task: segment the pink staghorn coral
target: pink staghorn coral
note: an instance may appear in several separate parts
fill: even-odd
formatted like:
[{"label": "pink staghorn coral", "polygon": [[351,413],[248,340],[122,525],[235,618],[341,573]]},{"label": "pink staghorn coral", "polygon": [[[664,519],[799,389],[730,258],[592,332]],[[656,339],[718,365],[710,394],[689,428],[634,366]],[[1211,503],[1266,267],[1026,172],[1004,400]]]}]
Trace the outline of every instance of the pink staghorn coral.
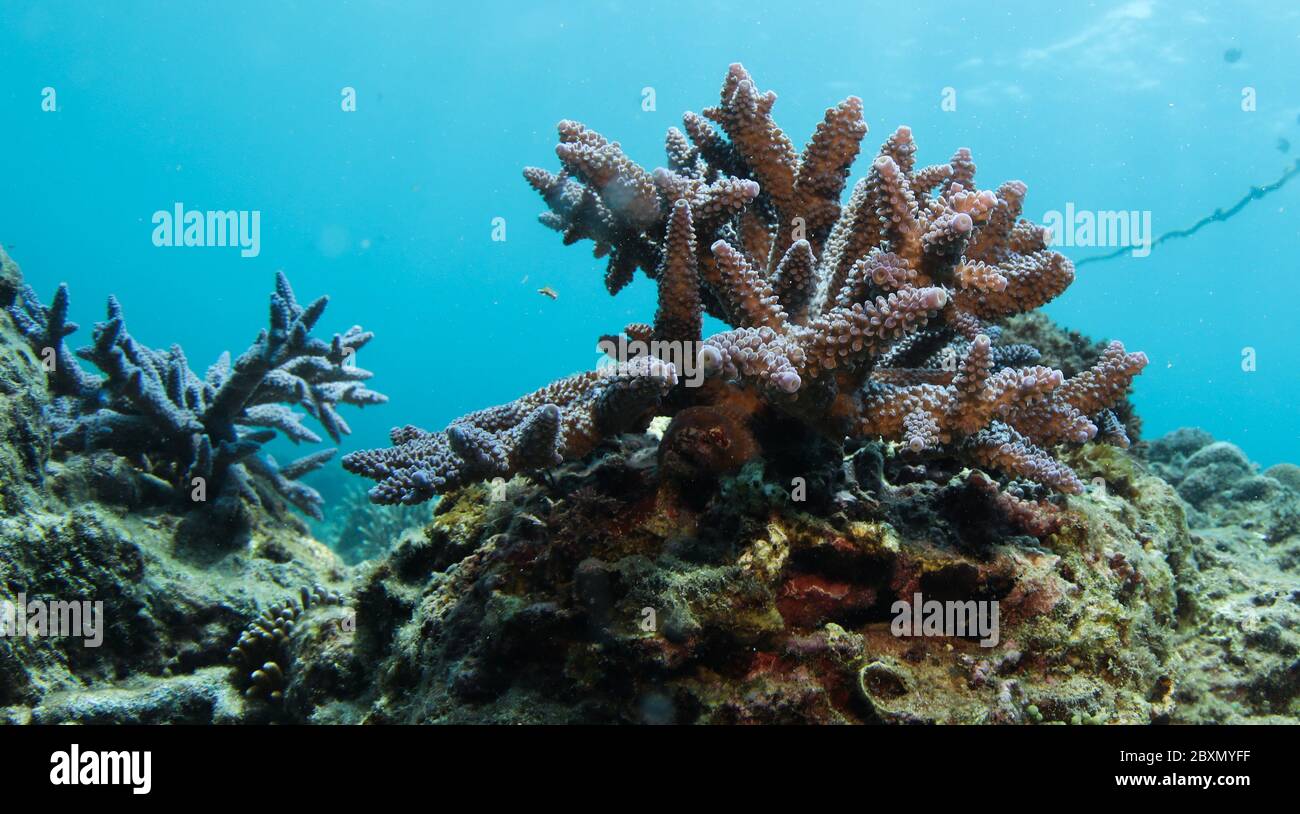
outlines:
[{"label": "pink staghorn coral", "polygon": [[[618,144],[573,121],[559,123],[559,173],[528,167],[523,175],[550,207],[541,222],[563,233],[566,244],[591,239],[597,257],[608,257],[605,284],[615,294],[640,270],[659,283],[659,303],[654,324],[627,326],[629,338],[698,345],[697,361],[713,379],[704,389],[674,389],[665,411],[757,395],[759,408],[793,415],[831,439],[880,438],[900,443],[906,454],[953,457],[1067,492],[1082,490],[1077,476],[1048,453],[1052,446],[1088,442],[1099,433],[1114,443],[1127,443],[1108,408],[1123,396],[1147,359],[1113,342],[1094,367],[1066,380],[1060,372],[1037,364],[1032,347],[995,344],[1001,319],[1036,309],[1065,291],[1075,274],[1070,260],[1048,248],[1046,231],[1020,217],[1027,187],[1013,180],[993,190],[978,190],[971,151],[959,148],[948,162],[917,168],[912,132],[903,126],[889,136],[842,206],[841,197],[867,131],[860,100],[852,96],[829,110],[801,153],[771,117],[776,94],[760,91],[742,65],[730,67],[718,105],[685,116],[666,136],[667,167],[648,172],[625,155]],[[363,462],[401,459],[405,471],[417,471],[423,459],[399,448],[349,456],[349,469],[383,480],[390,470]],[[704,312],[726,321],[732,329],[701,339]],[[546,397],[535,394],[516,403],[538,407]],[[562,453],[574,458],[592,447],[582,443]],[[635,402],[641,418],[650,402]]]},{"label": "pink staghorn coral", "polygon": [[344,469],[379,481],[368,493],[375,504],[420,503],[457,486],[523,471],[542,469],[588,454],[603,437],[632,429],[678,380],[673,366],[645,356],[628,364],[563,378],[508,404],[477,411],[458,419],[441,432],[429,432],[410,425],[391,430],[392,447],[354,452],[343,458]]}]

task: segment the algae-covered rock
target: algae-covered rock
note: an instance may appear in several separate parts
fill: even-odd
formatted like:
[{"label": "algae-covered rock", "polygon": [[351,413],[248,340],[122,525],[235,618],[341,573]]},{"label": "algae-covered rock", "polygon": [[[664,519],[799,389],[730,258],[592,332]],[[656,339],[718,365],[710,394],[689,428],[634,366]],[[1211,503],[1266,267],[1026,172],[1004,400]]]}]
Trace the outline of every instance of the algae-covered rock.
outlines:
[{"label": "algae-covered rock", "polygon": [[1173,475],[1183,468],[1187,459],[1200,450],[1216,442],[1211,434],[1201,428],[1180,428],[1150,442],[1148,446],[1147,459],[1154,464],[1166,464],[1170,469],[1156,469],[1161,476]]},{"label": "algae-covered rock", "polygon": [[1178,485],[1179,494],[1187,501],[1196,568],[1193,579],[1183,580],[1189,600],[1174,643],[1179,679],[1173,690],[1172,720],[1189,723],[1297,722],[1300,718],[1300,590],[1300,484],[1294,474],[1300,469],[1290,464],[1275,465],[1261,475],[1240,449],[1200,431],[1179,430],[1151,444],[1151,454],[1162,475]]},{"label": "algae-covered rock", "polygon": [[[1295,578],[1296,548],[1188,529],[1186,500],[1127,452],[1088,444],[1068,460],[1091,487],[1083,496],[1052,502],[1008,495],[977,474],[891,485],[887,461],[872,493],[847,502],[872,518],[807,514],[786,489],[754,464],[717,484],[714,495],[682,497],[673,479],[596,482],[599,464],[557,472],[565,491],[517,479],[501,490],[469,489],[448,495],[421,543],[409,541],[370,571],[358,593],[358,647],[378,664],[376,677],[303,717],[377,722],[1056,723],[1064,724],[1297,720]],[[970,636],[899,636],[893,604],[918,593],[939,599],[996,600],[1001,614],[998,642],[989,648]],[[1236,450],[1194,437],[1154,442],[1164,462],[1195,471],[1218,465],[1237,471],[1222,487],[1239,493],[1254,471]],[[624,460],[629,452],[610,447],[603,456]],[[847,471],[882,471],[878,460]]]},{"label": "algae-covered rock", "polygon": [[1199,566],[1196,612],[1182,625],[1175,645],[1181,676],[1175,690],[1174,721],[1193,723],[1300,722],[1300,600],[1297,596],[1296,578],[1300,541],[1294,539],[1284,549],[1267,543],[1258,533],[1238,527],[1193,530]]},{"label": "algae-covered rock", "polygon": [[24,341],[19,337],[3,307],[6,291],[22,284],[17,268],[0,249],[0,515],[18,512],[37,498],[50,448],[49,432],[41,409],[47,400],[45,393],[45,372]]},{"label": "algae-covered rock", "polygon": [[7,254],[2,246],[0,249],[0,311],[13,303],[21,287],[22,277],[18,267]]},{"label": "algae-covered rock", "polygon": [[1247,528],[1269,526],[1281,522],[1285,524],[1300,506],[1300,468],[1290,464],[1277,465],[1262,473],[1246,456],[1241,449],[1230,443],[1217,441],[1200,431],[1179,430],[1153,443],[1149,451],[1153,469],[1164,479],[1175,485],[1180,495],[1189,505],[1189,516],[1194,526],[1210,528],[1228,525],[1241,525]]},{"label": "algae-covered rock", "polygon": [[[1071,463],[1099,483],[1114,485],[1059,504],[1008,497],[977,474],[891,486],[844,504],[876,508],[874,518],[810,514],[758,465],[720,479],[712,495],[682,497],[677,480],[645,472],[635,481],[595,477],[602,465],[566,467],[553,477],[565,491],[517,479],[501,490],[471,488],[446,495],[423,541],[409,540],[367,573],[357,595],[357,643],[377,674],[328,706],[325,716],[376,722],[706,722],[719,723],[984,722],[1146,722],[1168,719],[1172,647],[1182,611],[1179,579],[1193,565],[1182,505],[1173,489],[1118,450],[1090,446]],[[987,648],[974,636],[897,636],[895,603],[919,594],[941,600],[996,602],[1001,611],[997,642]],[[611,447],[601,457],[625,461],[631,450]]]},{"label": "algae-covered rock", "polygon": [[1264,475],[1280,483],[1295,493],[1300,495],[1300,466],[1289,463],[1280,463],[1265,470]]},{"label": "algae-covered rock", "polygon": [[154,678],[141,676],[109,688],[62,691],[52,693],[31,712],[30,722],[42,724],[227,724],[240,722],[243,716],[241,700],[227,679],[223,669],[209,667],[184,676]]}]

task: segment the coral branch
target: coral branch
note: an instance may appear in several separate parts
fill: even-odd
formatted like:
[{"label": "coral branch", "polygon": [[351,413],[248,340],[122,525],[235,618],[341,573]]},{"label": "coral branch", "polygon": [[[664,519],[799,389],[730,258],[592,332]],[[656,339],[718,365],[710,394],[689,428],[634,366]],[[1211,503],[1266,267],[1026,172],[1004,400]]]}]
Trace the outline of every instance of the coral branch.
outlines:
[{"label": "coral branch", "polygon": [[674,367],[653,357],[641,357],[635,362],[610,369],[578,374],[557,381],[512,402],[473,413],[456,420],[442,432],[429,432],[410,426],[392,430],[390,448],[354,452],[343,458],[344,469],[379,482],[369,492],[372,502],[384,504],[422,502],[451,489],[480,480],[547,468],[567,459],[576,459],[588,454],[603,437],[633,429],[678,381]]}]

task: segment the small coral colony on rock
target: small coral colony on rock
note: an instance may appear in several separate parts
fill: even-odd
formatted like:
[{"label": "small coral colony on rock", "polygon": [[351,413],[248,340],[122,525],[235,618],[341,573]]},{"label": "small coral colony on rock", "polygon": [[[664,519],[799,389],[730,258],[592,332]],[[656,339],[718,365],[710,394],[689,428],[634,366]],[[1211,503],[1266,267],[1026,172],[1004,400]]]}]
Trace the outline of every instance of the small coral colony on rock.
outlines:
[{"label": "small coral colony on rock", "polygon": [[[1129,442],[1113,408],[1148,361],[1114,341],[1092,367],[1069,378],[1042,364],[1033,346],[1000,342],[1000,320],[1035,309],[1064,292],[1075,275],[1069,259],[1048,248],[1050,234],[1021,216],[1027,187],[1019,180],[980,190],[970,150],[959,148],[948,163],[918,167],[912,132],[903,126],[889,136],[843,206],[840,198],[867,131],[860,99],[852,96],[829,110],[801,154],[771,116],[776,94],[761,92],[741,64],[729,69],[719,105],[690,114],[666,136],[667,167],[648,171],[627,157],[618,145],[575,120],[559,123],[559,174],[530,166],[523,175],[551,209],[541,218],[569,244],[590,239],[597,257],[608,257],[604,284],[615,295],[641,270],[659,285],[654,323],[627,325],[623,334],[645,347],[671,349],[678,363],[649,354],[619,359],[610,368],[562,379],[510,403],[466,415],[437,433],[408,426],[392,431],[393,448],[356,452],[343,458],[344,468],[379,482],[369,493],[376,503],[416,503],[470,482],[539,469],[587,456],[603,438],[644,427],[655,415],[707,408],[718,413],[720,426],[792,423],[830,440],[885,439],[919,462],[942,457],[1070,494],[1082,492],[1081,481],[1050,449],[1101,437],[1122,447]],[[678,380],[683,358],[703,368],[708,380],[696,389]],[[725,321],[732,330],[701,338],[705,313]]]},{"label": "small coral colony on rock", "polygon": [[[113,299],[85,346],[73,352],[66,286],[45,306],[3,253],[0,377],[0,579],[38,594],[95,593],[115,621],[93,652],[51,637],[18,647],[0,637],[0,720],[43,722],[296,722],[1123,723],[1295,720],[1300,693],[1293,664],[1300,622],[1288,569],[1300,560],[1299,469],[1282,464],[1261,474],[1237,449],[1191,429],[1129,450],[1141,427],[1127,391],[1148,362],[1144,354],[1061,330],[1037,310],[1070,287],[1075,268],[1022,213],[1028,187],[1016,179],[981,188],[969,149],[925,166],[907,126],[885,136],[875,157],[858,160],[868,129],[856,96],[829,108],[801,151],[773,119],[775,100],[738,63],[728,69],[719,101],[666,133],[666,166],[647,171],[608,138],[573,120],[559,122],[558,170],[527,167],[523,176],[548,207],[540,219],[568,244],[590,240],[612,296],[642,272],[658,286],[652,322],[590,327],[607,357],[601,365],[429,431],[407,423],[391,431],[391,446],[342,456],[351,492],[337,501],[322,484],[333,449],[277,464],[266,445],[340,439],[351,432],[340,408],[386,404],[355,359],[373,337],[359,326],[327,339],[314,333],[328,300],[300,301],[281,274],[270,297],[269,322],[246,351],[195,373],[181,348],[149,349],[127,332],[124,308]],[[414,421],[421,406],[394,401],[382,409]],[[338,532],[334,552],[315,540]],[[726,325],[706,336],[706,315]],[[324,521],[310,528],[291,508]]]}]

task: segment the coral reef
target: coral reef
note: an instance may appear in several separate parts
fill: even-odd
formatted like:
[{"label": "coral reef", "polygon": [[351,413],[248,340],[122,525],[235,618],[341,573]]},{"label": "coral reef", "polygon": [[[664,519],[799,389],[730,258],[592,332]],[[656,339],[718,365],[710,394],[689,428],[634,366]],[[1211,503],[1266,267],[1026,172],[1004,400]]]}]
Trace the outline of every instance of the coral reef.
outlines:
[{"label": "coral reef", "polygon": [[[581,376],[567,399],[550,389],[517,409],[487,411],[440,441],[466,465],[478,429],[511,455],[530,416],[555,421],[542,435],[546,454],[572,459],[552,466],[545,480],[466,478],[433,506],[366,506],[383,519],[349,512],[345,524],[368,528],[378,559],[351,572],[293,516],[250,501],[248,545],[236,548],[198,534],[166,483],[110,449],[54,452],[50,378],[30,343],[0,314],[0,468],[0,583],[5,597],[89,597],[103,602],[108,625],[101,648],[86,648],[77,638],[0,638],[0,721],[49,723],[188,722],[953,722],[1052,723],[1297,721],[1295,572],[1300,562],[1299,469],[1283,464],[1261,473],[1235,448],[1198,431],[1181,431],[1145,445],[1149,466],[1113,445],[1091,444],[1060,454],[1090,489],[1068,498],[1027,480],[998,481],[955,460],[919,459],[905,445],[859,439],[842,450],[796,412],[763,409],[768,395],[740,388],[712,404],[676,400],[665,367],[646,397],[614,373]],[[998,601],[999,641],[987,648],[972,636],[899,636],[891,627],[894,602],[919,594],[943,601]],[[1096,365],[1105,348],[1036,320],[1032,336],[1053,366],[1077,374]],[[1019,343],[1001,341],[988,346],[1032,366],[1041,360]],[[601,423],[626,414],[624,397],[644,407],[625,429]],[[566,437],[589,450],[564,456]],[[298,584],[318,587],[285,601]]]},{"label": "coral reef", "polygon": [[375,504],[369,500],[366,489],[353,478],[347,478],[349,484],[340,495],[331,501],[325,520],[314,525],[316,537],[327,544],[347,563],[352,565],[386,556],[405,534],[421,532],[432,518],[436,502],[408,505]]},{"label": "coral reef", "polygon": [[[654,325],[627,325],[626,336],[650,344],[651,351],[619,363],[649,367],[651,383],[633,389],[634,369],[593,394],[606,381],[588,373],[557,382],[513,403],[464,417],[439,434],[406,427],[393,431],[393,448],[354,453],[343,460],[346,469],[378,481],[370,496],[378,503],[414,503],[474,481],[544,468],[590,453],[597,439],[642,426],[652,407],[720,406],[757,421],[773,411],[795,417],[830,440],[882,438],[900,444],[917,459],[953,458],[1076,495],[1083,484],[1048,450],[1101,437],[1123,446],[1129,442],[1111,411],[1148,360],[1114,341],[1091,366],[1067,378],[1060,371],[1036,364],[1034,349],[999,341],[1001,320],[1031,311],[1061,294],[1074,278],[1071,262],[1048,248],[1045,230],[1020,217],[1027,187],[1016,180],[982,192],[975,187],[975,163],[963,147],[946,163],[918,168],[910,128],[896,129],[842,207],[840,197],[867,130],[856,96],[830,109],[801,154],[771,117],[776,94],[760,92],[742,65],[729,69],[719,105],[689,114],[667,136],[668,167],[647,171],[606,138],[576,121],[559,123],[559,174],[530,166],[523,174],[551,209],[541,219],[571,243],[591,239],[598,257],[608,256],[605,284],[615,294],[640,270],[659,283]],[[712,376],[706,387],[691,388],[653,349],[671,347]],[[724,319],[732,330],[701,338],[703,313]]]},{"label": "coral reef", "polygon": [[[327,343],[310,335],[328,303],[326,296],[300,306],[284,274],[277,273],[275,292],[271,296],[270,325],[234,363],[225,353],[200,377],[191,370],[179,344],[165,351],[147,348],[128,333],[120,304],[110,296],[106,321],[95,325],[93,343],[72,354],[63,341],[78,328],[68,321],[69,289],[61,285],[50,306],[42,305],[34,291],[26,285],[5,309],[46,369],[52,401],[47,418],[53,432],[55,452],[63,455],[105,449],[139,462],[142,469],[173,488],[178,502],[208,508],[223,517],[236,516],[244,500],[270,505],[279,497],[312,516],[320,517],[320,494],[297,479],[327,462],[335,450],[312,453],[283,466],[257,452],[279,432],[294,443],[322,441],[290,407],[301,406],[336,442],[351,430],[336,410],[341,403],[359,406],[384,403],[387,398],[361,384],[373,375],[353,364],[355,356],[374,336],[357,326]],[[81,367],[77,358],[92,362],[105,376],[95,376]]]},{"label": "coral reef", "polygon": [[[551,485],[515,478],[502,491],[471,484],[444,495],[424,538],[409,537],[364,576],[355,594],[357,661],[377,665],[372,678],[325,705],[286,703],[282,712],[291,720],[414,722],[1145,722],[1169,719],[1170,644],[1179,616],[1179,589],[1190,546],[1178,496],[1119,452],[1071,458],[1082,474],[1112,479],[1117,496],[1071,498],[1067,504],[1010,496],[981,474],[902,484],[876,479],[869,494],[851,473],[873,471],[889,453],[877,444],[859,451],[835,479],[842,509],[826,517],[790,496],[759,459],[721,476],[704,501],[684,494],[676,472],[660,468],[652,437],[627,435],[602,448],[591,463],[568,462],[554,471]],[[992,649],[963,637],[899,637],[890,629],[894,602],[919,592],[939,600],[997,600],[1001,608],[1001,639]]]},{"label": "coral reef", "polygon": [[[323,659],[332,675],[355,676],[361,664],[378,666],[362,681],[334,681],[344,691],[284,702],[279,713],[297,721],[564,723],[1190,723],[1300,720],[1294,577],[1300,533],[1271,540],[1243,517],[1188,529],[1188,503],[1130,454],[1111,445],[1089,444],[1067,454],[1067,463],[1093,487],[1081,496],[1045,496],[1029,484],[1003,490],[979,471],[906,480],[910,467],[884,445],[864,445],[827,481],[840,491],[829,515],[795,498],[761,458],[721,475],[701,500],[698,476],[684,484],[651,435],[622,435],[586,461],[563,463],[545,483],[516,478],[499,486],[467,485],[444,495],[423,538],[411,535],[361,577],[354,600],[357,615],[352,662]],[[986,647],[972,635],[901,636],[893,626],[896,602],[918,594],[940,601],[996,601],[1001,610],[998,642]],[[1154,458],[1188,457],[1215,445],[1202,434],[1182,433],[1151,443]],[[1280,488],[1265,500],[1281,514],[1298,503],[1285,466],[1276,468]],[[302,670],[314,663],[306,647],[293,657]],[[1218,497],[1242,485],[1240,480],[1220,482]]]},{"label": "coral reef", "polygon": [[[351,359],[371,336],[357,327],[327,342],[310,336],[326,300],[300,305],[282,275],[271,298],[271,324],[244,354],[196,376],[179,348],[149,350],[129,336],[115,300],[88,348],[70,351],[67,288],[44,306],[0,251],[0,599],[76,597],[103,603],[103,644],[91,648],[77,636],[0,637],[0,722],[39,723],[1180,723],[1300,721],[1300,613],[1294,575],[1300,564],[1300,468],[1281,464],[1261,473],[1237,448],[1190,429],[1130,448],[1139,426],[1126,393],[1146,358],[1060,329],[1034,310],[1070,285],[1073,268],[1020,213],[1027,188],[1018,181],[979,191],[970,152],[920,168],[910,130],[898,128],[841,204],[866,128],[857,98],[833,107],[801,153],[770,118],[775,99],[733,65],[719,102],[667,134],[668,167],[649,173],[585,125],[560,123],[560,172],[525,171],[566,242],[592,239],[612,294],[642,271],[659,285],[655,320],[604,338],[612,362],[431,430],[395,428],[391,447],[347,454],[343,468],[376,482],[320,523],[356,567],[320,543],[286,502],[318,516],[321,498],[297,478],[330,459],[329,449],[281,466],[261,449],[273,434],[316,443],[296,405],[336,440],[349,431],[337,407],[383,402]],[[993,616],[993,626],[930,627],[917,616],[928,603]],[[187,498],[197,478],[211,492],[206,511]],[[704,337],[704,315],[722,318],[728,329]]]},{"label": "coral reef", "polygon": [[1176,721],[1203,723],[1294,723],[1300,719],[1300,596],[1296,578],[1300,562],[1300,467],[1281,463],[1261,472],[1238,448],[1197,429],[1181,429],[1151,443],[1148,452],[1152,469],[1175,486],[1186,504],[1197,568],[1194,580],[1180,588],[1183,598],[1177,652],[1182,665],[1174,691]]},{"label": "coral reef", "polygon": [[[245,546],[231,546],[225,531],[191,523],[194,513],[172,499],[172,487],[108,449],[64,453],[52,458],[52,384],[40,356],[6,312],[0,312],[0,547],[0,602],[101,601],[101,643],[91,648],[78,636],[0,636],[0,721],[50,723],[198,723],[249,720],[244,701],[229,681],[226,654],[242,628],[296,585],[322,585],[329,592],[339,591],[349,577],[346,567],[323,545],[312,539],[301,519],[255,502],[246,506]],[[25,290],[16,266],[1,252],[0,262],[16,293]]]}]

